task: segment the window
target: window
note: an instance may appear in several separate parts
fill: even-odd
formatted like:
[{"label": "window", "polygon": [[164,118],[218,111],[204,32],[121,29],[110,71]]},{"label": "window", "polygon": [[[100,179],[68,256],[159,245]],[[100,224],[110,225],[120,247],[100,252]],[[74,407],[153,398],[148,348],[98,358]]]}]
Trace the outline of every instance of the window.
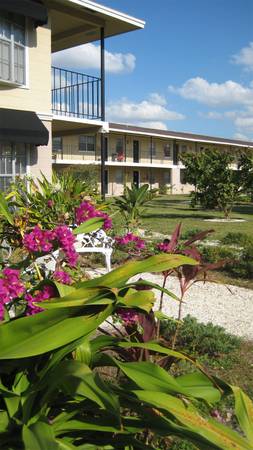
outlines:
[{"label": "window", "polygon": [[164,143],[164,157],[171,158],[171,148],[170,144],[166,143],[165,145]]},{"label": "window", "polygon": [[180,183],[183,184],[187,184],[186,180],[185,179],[185,169],[180,169]]},{"label": "window", "polygon": [[80,136],[79,137],[79,151],[82,152],[95,152],[95,136],[86,135],[82,135]]},{"label": "window", "polygon": [[181,147],[181,153],[186,153],[188,149],[186,144],[182,144]]},{"label": "window", "polygon": [[8,144],[0,144],[0,190],[5,191],[7,190],[12,181],[14,181],[16,176],[23,175],[26,173],[26,167],[27,163],[26,158],[26,144],[18,144],[14,145]]},{"label": "window", "polygon": [[116,140],[116,149],[115,147],[116,153],[123,153],[123,137],[118,137]]},{"label": "window", "polygon": [[123,184],[123,170],[121,169],[117,169],[115,175],[115,182],[118,184]]},{"label": "window", "polygon": [[156,154],[156,145],[154,141],[153,140],[150,144],[150,154],[153,156],[157,155]]},{"label": "window", "polygon": [[1,12],[0,19],[0,79],[21,85],[25,84],[26,81],[25,76],[25,17],[9,13]]},{"label": "window", "polygon": [[63,148],[62,137],[53,137],[52,140],[52,146],[53,152],[61,152]]},{"label": "window", "polygon": [[170,170],[166,170],[164,173],[164,184],[166,185],[170,185],[171,183],[171,170],[169,169]]}]

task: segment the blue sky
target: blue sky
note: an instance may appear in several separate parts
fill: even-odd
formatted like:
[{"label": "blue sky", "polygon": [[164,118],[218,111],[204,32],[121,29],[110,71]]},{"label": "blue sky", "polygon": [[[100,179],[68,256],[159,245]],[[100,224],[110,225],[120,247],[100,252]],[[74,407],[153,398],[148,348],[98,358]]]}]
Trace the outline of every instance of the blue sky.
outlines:
[{"label": "blue sky", "polygon": [[[107,90],[107,118],[110,120],[160,128],[204,134],[247,139],[253,139],[253,30],[252,26],[253,8],[253,0],[99,0],[103,4],[147,21],[144,30],[129,33],[106,40]],[[81,54],[80,49],[69,50],[68,59],[72,68],[81,69],[78,55],[82,62],[84,72],[95,73],[98,62],[98,48],[93,44],[88,44]],[[56,57],[56,62],[60,63],[61,57],[60,51]]]}]

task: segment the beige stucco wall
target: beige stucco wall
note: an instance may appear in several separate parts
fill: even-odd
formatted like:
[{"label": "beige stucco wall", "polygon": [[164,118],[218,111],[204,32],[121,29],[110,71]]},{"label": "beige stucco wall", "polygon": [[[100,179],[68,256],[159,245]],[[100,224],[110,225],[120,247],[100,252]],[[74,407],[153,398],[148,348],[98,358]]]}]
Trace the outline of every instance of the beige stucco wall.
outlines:
[{"label": "beige stucco wall", "polygon": [[27,66],[28,72],[27,87],[14,87],[7,84],[0,83],[0,107],[14,109],[33,111],[38,113],[51,114],[51,34],[50,25],[34,29],[31,22],[27,19],[27,39],[28,43],[27,56]]},{"label": "beige stucco wall", "polygon": [[47,146],[40,146],[31,150],[30,155],[30,166],[28,169],[28,174],[35,178],[40,178],[42,173],[50,181],[52,174],[52,135],[51,131],[52,125],[51,121],[43,121],[44,126],[48,129],[49,133],[49,141]]}]

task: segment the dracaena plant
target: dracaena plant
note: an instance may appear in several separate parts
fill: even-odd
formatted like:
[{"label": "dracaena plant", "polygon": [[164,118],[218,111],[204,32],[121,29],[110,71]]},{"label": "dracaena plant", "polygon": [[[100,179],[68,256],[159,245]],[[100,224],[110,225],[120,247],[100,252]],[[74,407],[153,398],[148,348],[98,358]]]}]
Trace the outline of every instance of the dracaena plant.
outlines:
[{"label": "dracaena plant", "polygon": [[[74,450],[117,449],[121,450],[163,448],[163,439],[175,436],[188,439],[200,449],[253,449],[253,434],[252,401],[239,389],[209,376],[202,367],[189,357],[158,343],[152,331],[152,325],[142,341],[120,336],[115,337],[98,333],[105,325],[105,321],[116,316],[124,317],[129,312],[142,316],[142,328],[149,317],[154,319],[152,311],[155,300],[154,289],[166,290],[147,282],[132,282],[131,278],[146,272],[170,272],[184,266],[197,266],[199,262],[186,255],[163,253],[141,260],[131,261],[103,276],[85,281],[69,283],[66,273],[48,278],[36,265],[36,257],[42,253],[51,252],[58,246],[62,248],[65,267],[74,264],[73,241],[73,232],[62,224],[57,224],[57,228],[45,229],[41,227],[20,234],[20,246],[25,248],[26,258],[20,262],[21,273],[6,260],[2,262],[3,269],[0,279],[0,299],[4,310],[0,328],[0,450]],[[233,393],[235,400],[235,411],[243,436],[220,423],[202,412],[204,405],[215,405],[226,393]],[[159,364],[159,360],[166,357],[187,360],[195,367],[195,373],[175,378]],[[151,359],[125,361],[123,352],[130,349],[149,353]],[[1,213],[10,226],[18,227],[7,203],[3,197],[0,205]],[[99,220],[105,223],[106,218],[99,216],[83,221],[78,231],[90,232]],[[32,261],[34,270],[27,271]],[[25,272],[28,280],[22,280]]]}]

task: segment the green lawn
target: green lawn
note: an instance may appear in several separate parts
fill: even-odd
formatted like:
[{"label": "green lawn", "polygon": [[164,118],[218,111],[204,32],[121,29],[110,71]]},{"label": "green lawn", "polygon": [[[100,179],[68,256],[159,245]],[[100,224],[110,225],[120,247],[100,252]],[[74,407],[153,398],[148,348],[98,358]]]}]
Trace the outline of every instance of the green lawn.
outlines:
[{"label": "green lawn", "polygon": [[205,222],[204,219],[220,217],[223,218],[223,214],[218,211],[206,211],[197,208],[191,209],[189,202],[189,196],[184,195],[169,195],[165,196],[157,196],[145,207],[142,219],[142,227],[150,231],[159,232],[165,234],[171,234],[177,223],[182,222],[183,226],[183,232],[198,228],[202,230],[213,229],[216,231],[209,238],[218,240],[225,236],[228,232],[242,232],[253,236],[253,203],[242,204],[236,204],[231,214],[231,218],[240,218],[245,220],[245,222],[231,223]]}]

